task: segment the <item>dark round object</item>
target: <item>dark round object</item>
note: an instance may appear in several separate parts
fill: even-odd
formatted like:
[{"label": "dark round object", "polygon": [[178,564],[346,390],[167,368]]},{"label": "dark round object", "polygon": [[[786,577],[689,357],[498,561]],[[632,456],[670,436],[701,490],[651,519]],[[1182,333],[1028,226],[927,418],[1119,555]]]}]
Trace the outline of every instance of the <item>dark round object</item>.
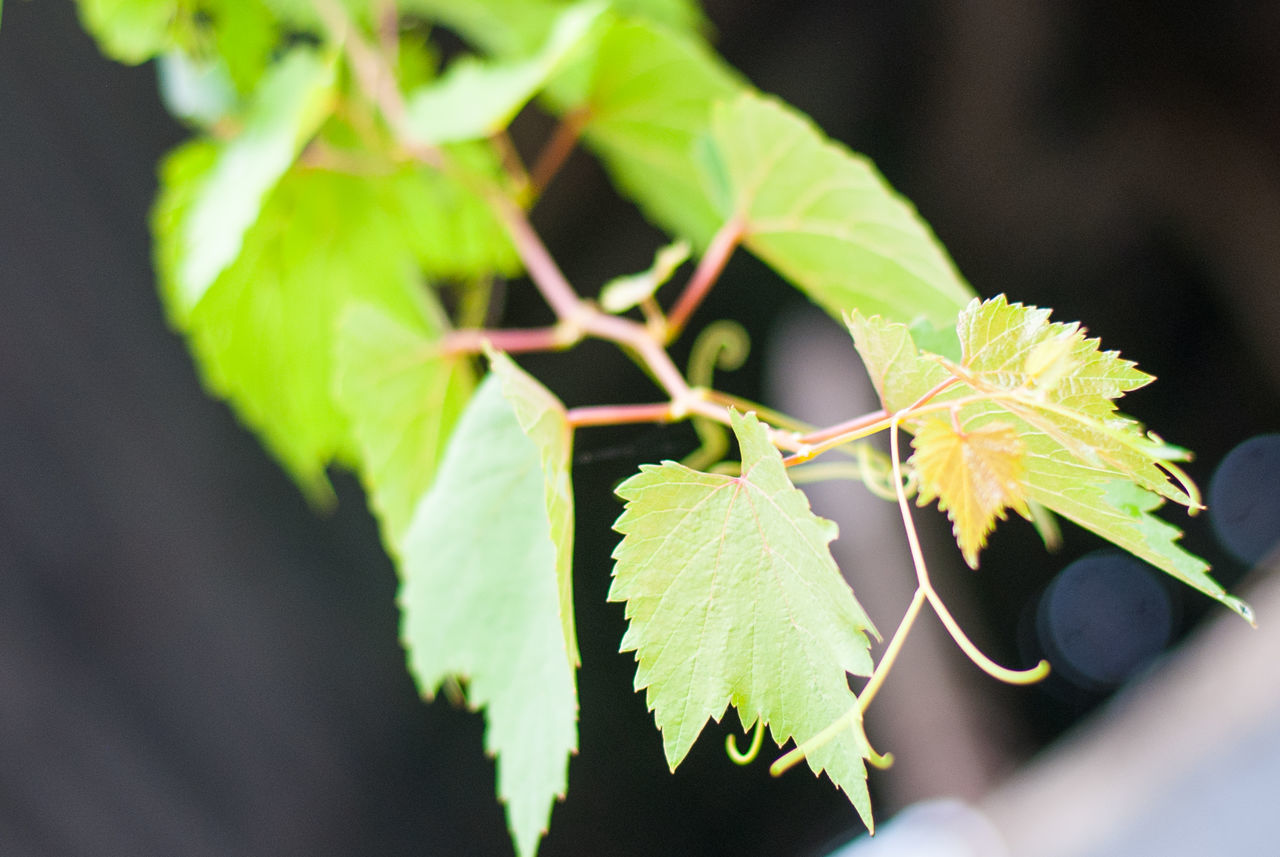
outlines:
[{"label": "dark round object", "polygon": [[1043,593],[1037,615],[1037,630],[1046,656],[1058,674],[1069,682],[1091,690],[1107,689],[1123,682],[1161,652],[1167,644],[1173,631],[1174,609],[1170,595],[1148,565],[1122,552],[1104,551],[1085,556],[1064,568]]},{"label": "dark round object", "polygon": [[1211,478],[1208,497],[1210,519],[1220,544],[1236,558],[1250,565],[1257,563],[1280,542],[1280,434],[1266,434],[1253,437],[1236,446],[1220,463]]}]

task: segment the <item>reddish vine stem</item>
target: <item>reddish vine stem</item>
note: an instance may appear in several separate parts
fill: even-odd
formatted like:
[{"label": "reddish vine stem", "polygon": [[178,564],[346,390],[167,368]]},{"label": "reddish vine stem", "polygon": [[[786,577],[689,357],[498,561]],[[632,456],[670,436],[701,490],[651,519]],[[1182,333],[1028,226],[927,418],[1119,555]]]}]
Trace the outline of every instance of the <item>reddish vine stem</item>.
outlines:
[{"label": "reddish vine stem", "polygon": [[716,233],[667,319],[667,342],[677,338],[719,277],[732,254],[740,242],[745,230],[745,223],[741,217],[734,217],[723,225]]},{"label": "reddish vine stem", "polygon": [[440,350],[443,355],[454,355],[481,352],[486,342],[498,350],[510,353],[545,352],[568,348],[580,341],[581,335],[561,325],[551,327],[523,329],[460,329],[447,333],[442,340]]},{"label": "reddish vine stem", "polygon": [[538,155],[530,174],[531,187],[534,195],[540,195],[552,181],[577,145],[582,130],[589,118],[589,111],[585,108],[569,112],[563,117],[550,138]]},{"label": "reddish vine stem", "polygon": [[800,442],[808,444],[819,444],[846,434],[857,433],[869,427],[880,423],[887,419],[889,415],[883,410],[877,410],[828,427],[811,432],[801,437]]},{"label": "reddish vine stem", "polygon": [[589,406],[570,409],[566,414],[566,419],[570,426],[574,427],[671,422],[674,418],[672,403],[668,402],[647,404]]},{"label": "reddish vine stem", "polygon": [[[611,413],[629,422],[678,420],[695,414],[728,424],[727,407],[705,399],[705,391],[692,389],[672,360],[656,332],[630,319],[607,314],[577,294],[517,203],[494,187],[476,187],[505,227],[529,277],[558,318],[559,324],[545,329],[494,331],[467,330],[450,333],[444,343],[445,354],[480,351],[485,341],[509,351],[553,350],[571,345],[586,335],[611,341],[631,350],[671,399],[663,405],[605,406],[613,411],[578,411],[577,418],[592,425]],[[361,38],[338,0],[317,0],[317,8],[334,38],[342,44],[361,87],[381,111],[407,156],[443,172],[454,172],[445,154],[434,146],[415,141],[407,129],[405,106],[386,58]],[[663,332],[667,341],[679,333],[710,290],[742,237],[745,225],[739,217],[720,227],[682,294]],[[538,159],[531,179],[536,190],[544,187],[571,151],[589,115],[585,110],[569,114]],[[770,429],[771,441],[781,449],[796,452],[805,448],[794,433]]]}]

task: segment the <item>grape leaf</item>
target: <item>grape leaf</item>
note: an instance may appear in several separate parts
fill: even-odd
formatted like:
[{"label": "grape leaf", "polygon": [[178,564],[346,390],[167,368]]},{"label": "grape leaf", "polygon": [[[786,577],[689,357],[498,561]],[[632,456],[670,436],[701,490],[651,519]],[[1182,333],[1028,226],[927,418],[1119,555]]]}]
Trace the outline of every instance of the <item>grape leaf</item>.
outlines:
[{"label": "grape leaf", "polygon": [[917,430],[914,445],[917,451],[912,460],[920,479],[919,504],[923,506],[937,499],[939,510],[947,512],[952,521],[955,536],[967,563],[976,569],[978,563],[977,556],[997,518],[1004,519],[1004,509],[1011,508],[1030,519],[1022,483],[1025,449],[1016,431],[1008,423],[991,422],[969,431],[958,431],[949,420],[935,417],[924,421]]},{"label": "grape leaf", "polygon": [[[420,15],[441,22],[490,55],[506,58],[526,56],[543,43],[557,16],[567,6],[563,0],[400,0],[398,6],[402,11]],[[706,29],[706,20],[695,0],[611,0],[610,7],[621,15],[648,20],[679,32],[698,33]]]},{"label": "grape leaf", "polygon": [[484,138],[504,129],[525,104],[541,89],[600,16],[603,6],[597,2],[585,2],[569,7],[557,18],[545,43],[537,54],[521,60],[488,62],[471,57],[461,58],[438,80],[424,86],[409,97],[406,107],[409,130],[423,143],[437,144]]},{"label": "grape leaf", "polygon": [[584,103],[564,105],[583,108],[586,118],[582,133],[587,144],[600,155],[621,191],[636,202],[646,216],[671,233],[690,240],[698,248],[705,247],[723,219],[708,198],[701,181],[695,145],[709,130],[713,103],[741,91],[745,84],[699,39],[670,31],[652,22],[619,20],[601,36]]},{"label": "grape leaf", "polygon": [[162,101],[170,114],[184,121],[206,128],[212,127],[235,112],[238,105],[238,94],[225,65],[219,57],[197,58],[178,49],[158,55],[156,64],[158,84]]},{"label": "grape leaf", "polygon": [[253,91],[276,51],[280,37],[279,24],[263,0],[205,0],[197,20],[207,22],[207,27],[211,31],[215,49],[232,81],[240,93],[248,93]]},{"label": "grape leaf", "polygon": [[573,433],[561,402],[544,387],[521,369],[506,354],[490,351],[491,370],[501,379],[503,393],[512,407],[522,430],[538,446],[545,482],[545,502],[553,539],[556,544],[556,573],[566,651],[575,666],[580,663],[573,617],[572,565],[575,521],[571,474]]},{"label": "grape leaf", "polygon": [[[509,277],[519,274],[522,268],[507,231],[496,218],[491,207],[467,184],[470,179],[446,175],[431,169],[401,169],[385,186],[388,206],[401,213],[409,242],[424,273],[430,277],[468,282],[497,274]],[[483,144],[459,144],[445,147],[453,168],[482,182],[500,182],[501,166],[491,147]]]},{"label": "grape leaf", "polygon": [[173,45],[170,32],[178,11],[177,0],[79,0],[78,5],[81,24],[95,39],[104,54],[125,64],[137,65],[166,50]]},{"label": "grape leaf", "polygon": [[238,257],[245,232],[257,221],[264,198],[290,166],[305,142],[316,130],[332,106],[335,62],[308,48],[295,48],[266,75],[254,97],[239,135],[221,148],[215,164],[204,178],[179,227],[180,256],[175,283],[179,310],[185,314],[197,305],[222,271]]},{"label": "grape leaf", "polygon": [[335,361],[335,397],[350,424],[359,452],[359,471],[391,554],[399,557],[402,539],[415,509],[432,480],[450,434],[476,383],[466,358],[442,356],[435,345],[444,328],[436,313],[425,313],[410,326],[363,302],[346,307],[339,321]]},{"label": "grape leaf", "polygon": [[404,12],[418,15],[442,23],[490,55],[503,58],[526,56],[536,50],[545,40],[562,5],[554,0],[399,0],[398,7]]},{"label": "grape leaf", "polygon": [[[609,600],[626,602],[627,628],[621,650],[637,652],[636,690],[643,689],[662,735],[666,757],[673,770],[684,758],[709,717],[718,722],[732,703],[744,725],[762,720],[779,746],[792,738],[801,744],[847,713],[855,702],[846,674],[868,675],[872,668],[866,634],[875,630],[837,569],[827,545],[836,535],[835,525],[812,514],[805,496],[790,483],[780,456],[755,416],[734,413],[731,422],[742,452],[742,476],[702,473],[673,462],[646,466],[616,489],[628,505],[614,527],[624,536],[614,553],[616,562]],[[814,773],[825,772],[844,791],[867,823],[872,823],[863,760],[870,755],[865,739],[853,729],[805,756]]]},{"label": "grape leaf", "polygon": [[342,308],[353,299],[373,304],[404,324],[420,323],[422,313],[412,246],[405,234],[401,215],[379,184],[359,177],[316,171],[292,171],[268,195],[258,221],[246,233],[240,255],[218,277],[198,304],[191,308],[175,282],[174,270],[185,248],[177,238],[199,178],[216,162],[216,150],[204,142],[181,147],[167,159],[162,171],[162,191],[152,218],[162,295],[173,323],[185,333],[207,387],[232,403],[243,422],[252,427],[314,502],[327,502],[331,495],[323,467],[331,460],[354,460],[347,424],[332,395],[332,341]]},{"label": "grape leaf", "polygon": [[[1101,351],[1097,339],[1088,339],[1078,324],[1051,323],[1048,310],[1019,305],[1000,296],[984,302],[972,301],[959,317],[956,330],[963,350],[960,364],[918,350],[905,325],[855,314],[849,321],[852,336],[887,411],[901,415],[903,427],[916,434],[914,457],[922,498],[943,497],[950,508],[965,502],[981,509],[982,497],[959,498],[960,486],[937,467],[918,468],[922,457],[942,456],[954,441],[935,433],[920,434],[933,413],[950,411],[955,424],[968,434],[1011,430],[1022,444],[1020,488],[1007,490],[1005,504],[1023,513],[1016,500],[1034,501],[1109,540],[1252,620],[1248,605],[1229,595],[1208,573],[1208,565],[1176,544],[1181,532],[1151,514],[1166,499],[1192,506],[1196,502],[1189,482],[1171,480],[1169,467],[1188,453],[1145,433],[1137,422],[1116,412],[1115,399],[1154,380],[1112,351]],[[970,534],[961,544],[972,566],[979,546]],[[917,416],[911,408],[931,391],[936,393]],[[950,378],[952,385],[937,393],[940,384]]]},{"label": "grape leaf", "polygon": [[895,193],[869,162],[826,137],[806,116],[776,100],[748,92],[715,108],[712,124],[713,151],[717,164],[706,182],[713,187],[727,182],[727,196],[721,200],[720,219],[743,218],[745,246],[837,318],[854,309],[908,323],[921,316],[936,324],[950,324],[973,295],[931,231],[911,205]]},{"label": "grape leaf", "polygon": [[[554,532],[556,513],[548,511],[549,479],[543,463],[551,457],[522,429],[518,411],[534,418],[534,433],[541,435],[564,414],[531,406],[530,379],[515,381],[510,367],[489,375],[466,407],[451,438],[433,484],[416,511],[404,541],[403,582],[401,591],[402,633],[412,669],[423,692],[432,696],[449,675],[464,679],[469,705],[486,710],[485,750],[497,757],[497,787],[519,855],[534,855],[555,799],[565,794],[569,755],[577,751],[574,651],[567,649],[564,629],[573,619],[563,615],[557,577],[564,534]],[[513,388],[518,405],[505,397],[503,387]]]}]

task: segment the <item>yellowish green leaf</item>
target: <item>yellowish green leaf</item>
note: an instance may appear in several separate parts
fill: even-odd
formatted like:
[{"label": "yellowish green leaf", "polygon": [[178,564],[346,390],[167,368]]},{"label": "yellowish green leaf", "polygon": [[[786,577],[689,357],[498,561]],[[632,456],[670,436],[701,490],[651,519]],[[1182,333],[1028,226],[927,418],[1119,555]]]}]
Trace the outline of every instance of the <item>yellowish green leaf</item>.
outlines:
[{"label": "yellowish green leaf", "polygon": [[953,523],[954,533],[966,562],[975,569],[978,564],[978,554],[998,519],[1005,519],[1005,509],[1011,508],[1025,517],[1031,517],[1026,505],[1023,483],[1025,448],[1015,429],[1007,423],[991,422],[971,430],[959,429],[946,417],[932,417],[918,427],[913,443],[915,450],[912,460],[919,478],[919,504],[923,506],[937,498],[939,510],[947,512]]}]

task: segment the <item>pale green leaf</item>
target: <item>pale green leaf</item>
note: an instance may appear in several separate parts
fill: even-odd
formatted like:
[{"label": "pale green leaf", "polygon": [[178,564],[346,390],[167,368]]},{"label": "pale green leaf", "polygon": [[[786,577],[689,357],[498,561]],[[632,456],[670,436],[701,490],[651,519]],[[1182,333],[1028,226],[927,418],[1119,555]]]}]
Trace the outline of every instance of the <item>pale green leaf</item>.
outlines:
[{"label": "pale green leaf", "polygon": [[660,248],[655,254],[653,262],[649,269],[641,273],[614,278],[601,289],[599,301],[602,308],[611,313],[620,313],[629,310],[654,295],[657,291],[689,257],[691,248],[688,242],[680,241]]},{"label": "pale green leaf", "polygon": [[585,109],[584,141],[600,155],[619,189],[638,204],[645,215],[666,230],[693,243],[696,248],[704,248],[724,219],[706,195],[697,156],[697,142],[709,131],[713,104],[742,90],[745,85],[700,39],[670,31],[655,23],[623,20],[612,25],[600,40],[584,104],[566,105]]},{"label": "pale green leaf", "polygon": [[529,100],[541,89],[583,38],[599,17],[604,7],[598,2],[585,2],[569,7],[557,18],[544,45],[534,56],[515,61],[483,61],[469,56],[455,62],[443,77],[421,88],[409,97],[406,108],[409,129],[420,142],[438,144],[485,138],[504,129]]},{"label": "pale green leaf", "polygon": [[848,326],[856,347],[878,395],[886,410],[893,414],[909,407],[934,388],[952,376],[940,362],[922,357],[907,326],[900,323],[894,323],[878,316],[869,318],[856,311],[848,320]]},{"label": "pale green leaf", "polygon": [[556,798],[566,793],[568,758],[577,748],[577,706],[573,656],[566,648],[557,578],[557,549],[546,504],[547,489],[540,446],[523,431],[512,403],[503,395],[503,380],[492,373],[472,397],[454,432],[432,486],[415,513],[404,543],[403,584],[401,589],[402,635],[412,670],[425,694],[433,695],[448,676],[463,680],[470,706],[485,709],[485,749],[497,759],[497,787],[519,856],[533,856]]},{"label": "pale green leaf", "polygon": [[224,64],[219,57],[208,59],[197,58],[177,49],[157,56],[157,75],[161,98],[170,115],[206,128],[214,125],[235,112],[238,105],[237,91]]},{"label": "pale green leaf", "polygon": [[716,108],[713,120],[714,151],[722,174],[708,177],[709,185],[727,181],[729,197],[722,202],[721,219],[743,218],[745,246],[837,318],[855,310],[908,323],[921,316],[936,324],[950,324],[973,295],[931,231],[909,203],[894,192],[870,162],[826,137],[806,116],[774,99],[747,92]]},{"label": "pale green leaf", "polygon": [[172,29],[179,10],[177,0],[79,0],[78,5],[82,25],[97,41],[103,53],[121,62],[133,65],[141,63],[173,46]]},{"label": "pale green leaf", "polygon": [[359,452],[359,472],[391,553],[398,556],[412,513],[430,485],[452,429],[476,384],[467,358],[441,356],[437,344],[443,328],[430,312],[408,325],[370,304],[352,303],[341,315],[337,335],[335,365],[335,398],[349,421]]},{"label": "pale green leaf", "polygon": [[[621,649],[637,653],[636,689],[643,689],[662,734],[667,760],[674,770],[710,718],[719,721],[731,703],[745,726],[762,720],[779,746],[791,738],[801,744],[847,714],[856,701],[848,686],[848,674],[868,675],[872,668],[866,633],[875,631],[838,571],[827,546],[836,535],[835,525],[812,514],[805,496],[790,483],[780,456],[754,415],[731,415],[742,455],[742,476],[702,473],[673,462],[645,466],[616,490],[628,505],[614,527],[625,536],[614,552],[616,562],[609,600],[625,602],[629,624]],[[865,740],[852,728],[805,757],[816,774],[824,771],[845,791],[868,825],[871,817],[863,760],[870,754]]]},{"label": "pale green leaf", "polygon": [[246,231],[257,221],[264,198],[288,168],[329,111],[333,95],[334,61],[307,48],[295,48],[269,72],[252,100],[240,134],[220,149],[216,163],[204,178],[179,228],[180,258],[175,274],[178,311],[187,314],[199,303],[215,280],[238,257]]},{"label": "pale green leaf", "polygon": [[514,411],[522,429],[539,449],[545,484],[545,502],[549,520],[551,536],[557,547],[556,573],[566,651],[576,667],[579,662],[573,608],[572,567],[575,519],[571,475],[573,431],[567,420],[563,404],[542,385],[526,373],[504,353],[490,352],[491,371],[501,379],[503,392]]},{"label": "pale green leaf", "polygon": [[358,177],[315,171],[295,171],[286,175],[268,196],[257,222],[246,233],[240,255],[221,273],[195,308],[189,308],[174,282],[173,271],[183,252],[179,236],[184,212],[202,173],[217,157],[208,143],[179,148],[168,160],[163,171],[163,189],[153,217],[161,292],[172,320],[186,335],[207,387],[232,403],[241,419],[261,435],[265,443],[313,500],[323,501],[330,495],[324,468],[332,459],[351,460],[353,452],[346,421],[332,397],[333,341],[340,312],[350,300],[376,304],[393,318],[411,325],[423,316],[414,253],[399,212],[378,184]]}]

